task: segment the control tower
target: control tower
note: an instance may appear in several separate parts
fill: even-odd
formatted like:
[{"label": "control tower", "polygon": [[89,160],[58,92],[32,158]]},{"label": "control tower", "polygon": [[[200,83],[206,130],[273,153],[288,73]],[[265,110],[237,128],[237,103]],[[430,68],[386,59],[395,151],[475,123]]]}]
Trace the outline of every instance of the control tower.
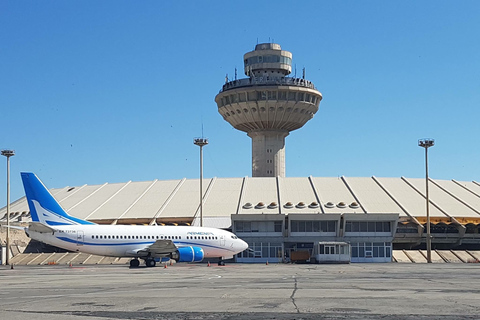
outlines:
[{"label": "control tower", "polygon": [[310,81],[306,80],[304,72],[302,78],[286,77],[292,72],[292,53],[282,50],[279,44],[269,43],[257,44],[255,50],[244,54],[244,71],[247,78],[230,81],[227,79],[219,93],[215,98],[219,112],[234,128],[246,132],[248,136],[252,138],[252,177],[272,177],[276,176],[285,177],[285,139],[291,131],[301,128],[318,110],[322,95]]}]

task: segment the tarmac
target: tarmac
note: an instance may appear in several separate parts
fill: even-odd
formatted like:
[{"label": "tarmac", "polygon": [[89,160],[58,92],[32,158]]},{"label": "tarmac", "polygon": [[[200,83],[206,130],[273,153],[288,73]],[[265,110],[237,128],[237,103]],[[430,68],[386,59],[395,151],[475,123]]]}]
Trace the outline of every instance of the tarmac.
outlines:
[{"label": "tarmac", "polygon": [[0,318],[12,320],[23,319],[50,319],[100,320],[117,319],[241,319],[424,319],[480,319],[480,263],[450,264],[402,264],[398,263],[329,265],[269,264],[229,264],[223,267],[201,263],[197,264],[182,264],[132,269],[124,265],[40,265],[0,266]]}]

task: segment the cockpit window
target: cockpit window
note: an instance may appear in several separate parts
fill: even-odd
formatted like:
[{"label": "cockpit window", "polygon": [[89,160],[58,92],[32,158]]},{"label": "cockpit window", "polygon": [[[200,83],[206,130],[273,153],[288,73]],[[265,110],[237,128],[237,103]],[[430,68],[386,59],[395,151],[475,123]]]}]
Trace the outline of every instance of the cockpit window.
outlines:
[{"label": "cockpit window", "polygon": [[230,237],[233,239],[238,239],[237,236],[233,235]]}]

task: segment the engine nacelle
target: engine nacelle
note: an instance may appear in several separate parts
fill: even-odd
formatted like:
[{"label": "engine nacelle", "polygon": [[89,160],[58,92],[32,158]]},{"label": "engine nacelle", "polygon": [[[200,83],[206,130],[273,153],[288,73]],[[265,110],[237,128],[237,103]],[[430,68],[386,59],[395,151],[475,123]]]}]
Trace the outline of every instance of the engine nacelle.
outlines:
[{"label": "engine nacelle", "polygon": [[203,260],[204,256],[204,252],[202,248],[198,247],[197,247],[187,246],[189,247],[184,247],[178,248],[178,249],[172,256],[172,258],[178,262],[200,262]]}]

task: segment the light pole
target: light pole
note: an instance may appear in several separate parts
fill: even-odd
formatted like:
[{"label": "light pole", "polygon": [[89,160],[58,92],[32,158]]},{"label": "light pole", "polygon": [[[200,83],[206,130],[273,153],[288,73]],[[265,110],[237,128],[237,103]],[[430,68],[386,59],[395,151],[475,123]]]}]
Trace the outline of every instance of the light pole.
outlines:
[{"label": "light pole", "polygon": [[194,144],[200,147],[200,226],[204,227],[203,226],[203,146],[207,145],[208,143],[208,139],[204,138],[195,138],[194,140]]},{"label": "light pole", "polygon": [[6,156],[7,158],[7,221],[6,242],[6,265],[10,265],[10,160],[9,162],[10,157],[15,155],[15,151],[13,150],[1,150],[1,155]]},{"label": "light pole", "polygon": [[430,225],[429,204],[429,200],[428,177],[428,148],[434,146],[434,139],[420,139],[422,140],[418,140],[418,145],[421,147],[425,148],[425,158],[426,180],[426,206],[427,228],[427,237],[426,241],[427,249],[427,261],[428,263],[432,263],[431,256],[431,240]]}]

